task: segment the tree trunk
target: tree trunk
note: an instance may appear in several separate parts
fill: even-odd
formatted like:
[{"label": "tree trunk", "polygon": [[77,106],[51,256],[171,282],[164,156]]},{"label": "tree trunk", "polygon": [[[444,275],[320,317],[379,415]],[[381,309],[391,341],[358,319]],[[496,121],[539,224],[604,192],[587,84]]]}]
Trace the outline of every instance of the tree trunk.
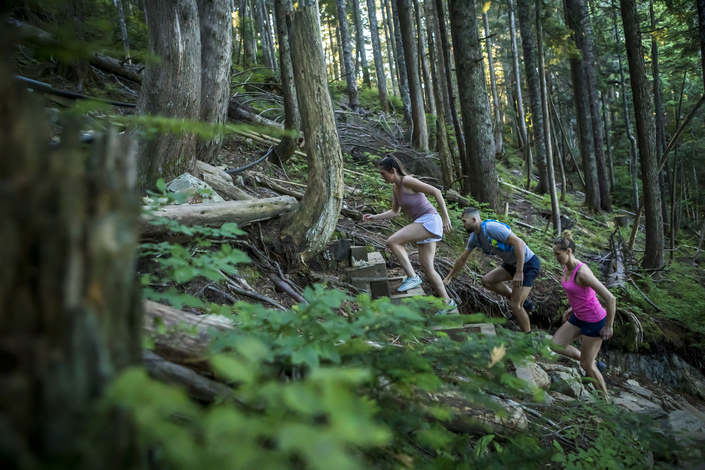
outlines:
[{"label": "tree trunk", "polygon": [[437,144],[441,170],[441,179],[442,183],[446,189],[451,189],[454,180],[453,163],[453,156],[450,147],[447,126],[447,116],[442,95],[444,88],[444,81],[440,79],[438,70],[442,62],[437,59],[436,48],[436,43],[432,25],[434,20],[433,7],[430,2],[425,2],[426,15],[428,27],[427,31],[428,35],[428,44],[430,64],[430,70],[433,82],[433,89],[436,101],[438,103],[436,124]]},{"label": "tree trunk", "polygon": [[587,90],[590,106],[590,116],[593,134],[598,183],[600,194],[600,208],[605,211],[612,212],[608,172],[604,152],[604,141],[600,110],[599,92],[595,61],[594,42],[587,0],[574,0],[577,4],[577,9],[579,13],[577,20],[579,27],[578,37],[580,37],[579,46],[582,52],[587,81]]},{"label": "tree trunk", "polygon": [[384,70],[384,64],[380,42],[375,0],[367,0],[368,13],[375,67],[380,104],[383,112],[388,113],[389,109],[388,102],[386,80],[386,76]]},{"label": "tree trunk", "polygon": [[258,26],[260,38],[260,46],[262,51],[264,66],[273,70],[273,63],[268,41],[267,36],[267,32],[265,16],[263,10],[263,0],[251,0],[255,3],[253,7],[255,19]]},{"label": "tree trunk", "polygon": [[[394,25],[394,32],[396,48],[396,54],[395,56],[399,82],[400,93],[404,108],[404,121],[413,124],[412,107],[410,92],[411,93],[405,55],[405,50],[403,42],[401,28],[399,18],[398,6],[395,0],[389,0],[391,3],[391,15]],[[387,6],[389,9],[389,2]]]},{"label": "tree trunk", "polygon": [[[201,46],[201,88],[200,121],[218,126],[223,126],[227,122],[228,107],[230,96],[230,75],[232,63],[232,45],[230,0],[198,0]],[[216,164],[222,144],[223,136],[222,128],[212,130],[215,134],[213,138],[208,140],[198,139],[196,150],[196,159],[206,162]]]},{"label": "tree trunk", "polygon": [[[595,140],[593,136],[593,124],[591,111],[590,98],[588,90],[588,74],[586,68],[586,61],[578,57],[571,57],[570,62],[579,138],[581,159],[585,178],[585,184],[586,204],[589,210],[599,212],[601,208],[600,198],[601,194],[597,168],[598,164],[595,155]],[[581,12],[579,7],[578,0],[565,0],[565,14],[568,27],[575,31],[574,38],[578,49],[582,51],[583,33],[583,27],[579,22]]]},{"label": "tree trunk", "polygon": [[541,90],[541,96],[546,152],[548,180],[548,189],[551,200],[553,225],[555,236],[561,236],[561,225],[559,203],[556,191],[554,166],[553,165],[553,155],[551,141],[550,115],[548,101],[548,95],[545,70],[541,10],[542,2],[537,2],[536,20],[537,24],[537,42],[538,68]]},{"label": "tree trunk", "polygon": [[412,145],[417,149],[423,152],[428,151],[428,135],[426,122],[426,118],[419,74],[417,51],[413,29],[412,4],[412,0],[396,0],[396,4],[398,12],[400,29],[408,80],[411,103],[412,125]]},{"label": "tree trunk", "polygon": [[[450,101],[447,86],[446,73],[440,44],[438,22],[435,11],[434,0],[426,0],[423,2],[426,18],[426,23],[429,45],[429,54],[430,52],[430,42],[433,41],[434,45],[435,59],[431,59],[430,69],[432,73],[433,86],[439,90],[440,95],[435,97],[436,99],[437,109],[442,107],[446,123],[449,122],[451,114]],[[450,143],[450,134],[448,138]]]},{"label": "tree trunk", "polygon": [[[333,79],[337,81],[342,78],[338,64],[339,63],[338,59],[339,55],[337,53],[338,48],[337,45],[337,36],[338,35],[334,36],[330,16],[327,22],[327,27],[329,35],[329,42],[331,46],[331,54],[333,62],[334,74]],[[341,61],[340,68],[344,67],[343,66]]]},{"label": "tree trunk", "polygon": [[301,123],[291,55],[289,31],[287,25],[287,18],[290,14],[290,0],[274,0],[275,19],[279,45],[280,64],[281,68],[280,73],[281,77],[285,116],[285,127],[292,135],[284,135],[269,160],[271,163],[282,164],[291,158],[298,146],[298,136]]},{"label": "tree trunk", "polygon": [[[450,43],[446,26],[445,14],[442,0],[435,0],[435,16],[438,36],[440,37],[439,57],[443,62],[443,66],[445,70],[445,76],[449,98],[451,118],[452,117],[460,162],[467,161],[465,138],[456,106],[456,95],[452,77],[452,72],[450,50]],[[466,195],[469,190],[469,181],[463,180],[461,186]],[[462,175],[462,170],[458,164],[456,170],[459,176]]]},{"label": "tree trunk", "polygon": [[516,95],[519,132],[520,142],[521,146],[526,146],[526,167],[527,189],[530,189],[531,177],[533,165],[533,157],[528,135],[523,107],[523,101],[518,50],[516,38],[516,33],[514,11],[514,0],[509,0],[509,20],[512,56],[512,68]]},{"label": "tree trunk", "polygon": [[703,79],[703,83],[705,86],[705,0],[697,0],[698,22],[699,28],[699,35],[701,55],[701,64],[703,73],[702,77]]},{"label": "tree trunk", "polygon": [[526,78],[529,94],[533,127],[532,131],[536,153],[537,164],[539,171],[539,184],[537,189],[540,194],[546,193],[548,189],[548,178],[546,168],[546,155],[540,89],[540,82],[536,68],[535,35],[531,15],[531,5],[534,3],[529,0],[518,0],[518,14],[519,18]]},{"label": "tree trunk", "polygon": [[124,13],[123,4],[122,0],[114,0],[117,7],[122,39],[126,62],[127,64],[132,65],[130,53],[129,42],[125,17]]},{"label": "tree trunk", "polygon": [[385,8],[386,3],[385,0],[381,0],[381,8],[380,8],[382,15],[387,53],[389,67],[392,84],[392,92],[394,96],[398,96],[399,88],[397,82],[397,75],[394,58],[396,53],[396,47],[394,43],[394,38],[391,27],[391,23]]},{"label": "tree trunk", "polygon": [[295,69],[295,77],[307,152],[308,172],[308,184],[304,198],[299,208],[290,218],[284,233],[290,235],[301,251],[300,256],[304,259],[310,258],[322,250],[335,229],[342,206],[344,189],[343,180],[343,163],[334,114],[330,99],[317,12],[316,8],[304,7],[298,9],[293,15],[292,56]]},{"label": "tree trunk", "polygon": [[421,14],[419,0],[413,0],[415,14],[416,28],[418,39],[417,43],[418,49],[418,55],[421,66],[426,103],[429,114],[436,114],[436,105],[431,80],[431,75],[429,69],[429,62],[426,56],[426,48],[423,23],[421,19]]},{"label": "tree trunk", "polygon": [[655,158],[654,147],[654,133],[653,106],[647,80],[637,14],[635,0],[620,0],[632,89],[642,175],[642,184],[644,191],[644,201],[646,216],[646,241],[644,257],[642,263],[645,268],[661,268],[663,264],[664,235],[663,228],[663,216],[661,209],[660,192],[658,186],[658,163]]},{"label": "tree trunk", "polygon": [[[658,41],[655,32],[657,25],[653,9],[653,0],[650,4],[650,11],[651,27],[653,32],[651,35],[651,59],[653,82],[653,89],[655,112],[655,120],[656,142],[655,149],[657,161],[660,161],[664,151],[667,145],[665,132],[664,111],[662,103],[661,90],[661,84],[659,70]],[[668,192],[665,186],[664,175],[664,171],[659,171],[659,185],[661,192],[662,211],[664,219],[668,220],[667,199]]]},{"label": "tree trunk", "polygon": [[604,94],[601,93],[602,111],[604,124],[605,134],[607,153],[607,162],[609,169],[610,188],[613,192],[615,183],[614,168],[612,148],[611,135],[611,123],[610,119],[611,115],[607,110],[607,106],[605,102]]},{"label": "tree trunk", "polygon": [[[360,63],[362,68],[363,84],[370,88],[371,86],[370,76],[365,47],[361,14],[361,7],[358,0],[352,0],[353,10],[355,20],[356,34],[356,56],[360,56]],[[357,76],[357,66],[355,74]]]},{"label": "tree trunk", "polygon": [[[147,22],[149,26],[149,39],[148,54],[161,59],[159,65],[151,61],[146,68],[138,104],[139,113],[176,119],[197,120],[200,114],[201,92],[201,42],[197,8],[195,0],[179,0],[175,2],[163,0],[153,0],[146,4]],[[176,135],[172,133],[162,133],[153,138],[141,138],[138,159],[139,168],[138,177],[141,189],[149,189],[160,177],[168,181],[184,173],[195,170],[196,154],[196,136],[192,134]],[[172,32],[176,30],[181,32],[177,38]]]},{"label": "tree trunk", "polygon": [[462,113],[467,148],[465,153],[470,157],[463,164],[463,173],[470,182],[471,194],[477,201],[488,204],[493,208],[497,208],[499,203],[499,190],[496,170],[494,140],[492,133],[491,114],[489,107],[489,98],[486,91],[486,82],[481,47],[478,34],[478,25],[474,1],[460,0],[449,0],[449,10],[455,55]]},{"label": "tree trunk", "polygon": [[267,6],[267,0],[262,0],[262,6],[263,12],[266,28],[266,35],[270,52],[270,56],[272,61],[273,68],[275,72],[279,71],[279,64],[278,64],[273,31],[270,19],[270,15]]},{"label": "tree trunk", "polygon": [[[242,200],[208,203],[172,205],[161,208],[155,212],[153,217],[164,217],[187,226],[213,226],[218,227],[225,223],[236,223],[240,226],[245,226],[255,222],[267,220],[278,217],[287,212],[291,212],[297,208],[297,203],[294,198],[287,196],[270,198]],[[150,223],[148,218],[143,218],[141,233],[143,237],[159,237],[169,232],[168,227],[164,225],[154,225]]]},{"label": "tree trunk", "polygon": [[353,111],[358,111],[359,107],[359,101],[357,85],[354,69],[354,61],[352,51],[351,42],[346,9],[346,0],[336,0],[337,4],[337,12],[339,25],[339,29],[343,50],[345,76],[347,84],[347,90],[349,97],[349,105]]},{"label": "tree trunk", "polygon": [[[0,274],[0,384],[2,435],[0,451],[5,468],[105,467],[106,461],[119,468],[136,468],[140,460],[127,417],[117,412],[96,420],[103,392],[125,368],[140,363],[141,349],[140,319],[141,315],[139,282],[135,274],[137,228],[140,206],[135,189],[135,143],[131,137],[118,137],[113,130],[106,130],[92,145],[88,156],[78,142],[79,122],[65,122],[61,146],[49,152],[51,133],[43,110],[12,77],[16,70],[5,50],[0,50],[0,99],[3,103],[0,148],[13,158],[0,158],[3,187],[0,209],[4,219],[0,225],[0,256],[4,268]],[[0,48],[16,44],[20,36],[8,37],[12,31],[1,17]]]},{"label": "tree trunk", "polygon": [[489,20],[486,11],[483,15],[483,19],[486,42],[487,49],[488,65],[493,101],[494,126],[495,150],[497,155],[501,155],[503,151],[502,120],[501,111],[498,92],[494,64],[492,48],[492,40],[490,35]]}]

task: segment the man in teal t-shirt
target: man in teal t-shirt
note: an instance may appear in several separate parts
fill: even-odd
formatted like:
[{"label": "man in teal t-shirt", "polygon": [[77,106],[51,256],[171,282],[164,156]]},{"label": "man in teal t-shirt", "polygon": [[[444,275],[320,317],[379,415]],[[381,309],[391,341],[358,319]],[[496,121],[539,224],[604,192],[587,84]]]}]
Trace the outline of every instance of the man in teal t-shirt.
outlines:
[{"label": "man in teal t-shirt", "polygon": [[[482,277],[482,283],[484,287],[505,297],[509,298],[510,309],[517,320],[522,331],[531,332],[530,320],[525,308],[532,305],[527,299],[540,268],[540,262],[538,258],[528,247],[525,242],[516,236],[506,224],[492,220],[482,220],[478,209],[469,208],[464,211],[461,219],[465,228],[470,234],[464,253],[456,260],[453,267],[443,282],[447,286],[453,277],[463,268],[469,256],[475,248],[481,248],[486,254],[500,257],[503,264]],[[504,283],[511,280],[511,288]]]}]

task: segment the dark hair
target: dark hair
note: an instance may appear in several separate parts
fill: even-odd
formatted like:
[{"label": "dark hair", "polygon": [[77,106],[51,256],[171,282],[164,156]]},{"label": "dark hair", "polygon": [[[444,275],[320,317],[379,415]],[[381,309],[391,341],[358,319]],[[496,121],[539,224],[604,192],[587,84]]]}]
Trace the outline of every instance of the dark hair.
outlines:
[{"label": "dark hair", "polygon": [[554,246],[558,246],[565,252],[569,247],[575,254],[576,247],[575,243],[572,237],[572,232],[569,230],[563,230],[561,237],[557,238],[554,242]]},{"label": "dark hair", "polygon": [[390,173],[394,168],[401,176],[408,176],[409,174],[399,160],[399,159],[391,155],[388,155],[379,162],[378,167]]},{"label": "dark hair", "polygon": [[480,213],[479,209],[472,207],[467,207],[463,212],[461,217],[464,216],[472,216],[476,214],[477,214],[478,218]]}]

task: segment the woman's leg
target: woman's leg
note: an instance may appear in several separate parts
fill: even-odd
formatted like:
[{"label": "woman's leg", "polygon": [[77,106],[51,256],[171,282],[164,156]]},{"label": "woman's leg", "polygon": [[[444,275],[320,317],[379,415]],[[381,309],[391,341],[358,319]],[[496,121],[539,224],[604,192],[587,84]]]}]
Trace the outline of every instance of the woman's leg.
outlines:
[{"label": "woman's leg", "polygon": [[560,354],[579,361],[581,360],[581,352],[570,344],[577,339],[581,335],[580,328],[568,322],[565,322],[554,335],[552,340],[555,345],[551,347],[553,351]]},{"label": "woman's leg", "polygon": [[594,337],[582,336],[582,345],[580,355],[580,362],[581,366],[585,371],[587,375],[597,381],[601,390],[605,396],[605,397],[609,402],[609,397],[607,391],[605,382],[603,377],[596,365],[595,359],[603,341],[601,337]]},{"label": "woman's leg", "polygon": [[419,223],[412,223],[401,229],[389,237],[387,241],[387,245],[401,265],[408,277],[414,277],[416,274],[409,260],[408,255],[404,246],[409,243],[414,243],[434,236]]},{"label": "woman's leg", "polygon": [[425,274],[431,285],[439,297],[443,298],[447,303],[450,299],[443,283],[442,278],[437,272],[434,267],[434,261],[436,249],[436,242],[417,244],[421,266]]}]

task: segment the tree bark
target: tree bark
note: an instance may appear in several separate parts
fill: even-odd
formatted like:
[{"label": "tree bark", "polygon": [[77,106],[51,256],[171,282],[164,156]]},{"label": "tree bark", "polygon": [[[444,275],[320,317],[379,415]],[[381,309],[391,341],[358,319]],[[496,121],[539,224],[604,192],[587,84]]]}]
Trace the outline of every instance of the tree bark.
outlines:
[{"label": "tree bark", "polygon": [[267,6],[267,0],[262,0],[262,6],[263,12],[266,28],[266,33],[272,61],[273,68],[275,72],[279,71],[279,66],[276,55],[277,56],[274,38],[274,34],[271,23],[270,19],[270,15]]},{"label": "tree bark", "polygon": [[[352,2],[355,21],[356,35],[356,56],[360,56],[360,62],[362,70],[363,84],[370,88],[371,88],[371,84],[368,63],[365,48],[362,19],[361,16],[361,7],[358,0],[353,0]],[[357,66],[355,74],[357,77]]]},{"label": "tree bark", "polygon": [[561,236],[561,224],[559,203],[556,191],[555,177],[551,139],[550,115],[548,101],[548,95],[545,70],[541,10],[542,2],[537,2],[536,20],[537,26],[537,40],[538,68],[541,90],[541,96],[544,130],[544,135],[546,150],[548,185],[548,190],[551,199],[553,226],[555,236]]},{"label": "tree bark", "polygon": [[[240,226],[245,226],[258,221],[268,220],[294,210],[299,206],[294,198],[286,196],[272,198],[229,201],[212,203],[190,204],[167,206],[155,211],[153,217],[164,217],[187,226],[219,226],[225,223],[236,223]],[[143,220],[141,233],[143,237],[157,237],[169,232],[165,225],[154,225],[149,222],[150,218],[144,217]]]},{"label": "tree bark", "polygon": [[518,0],[518,11],[525,69],[526,69],[526,79],[529,92],[531,110],[533,125],[532,133],[534,138],[534,145],[536,152],[536,161],[539,171],[539,178],[538,193],[542,194],[548,192],[548,178],[546,168],[546,153],[543,126],[542,107],[540,93],[540,82],[537,71],[535,45],[535,35],[531,15],[531,6],[533,2],[529,0]]},{"label": "tree bark", "polygon": [[654,134],[653,105],[646,76],[643,51],[640,34],[635,0],[620,0],[629,68],[633,94],[639,151],[641,158],[642,183],[644,190],[644,202],[646,217],[646,237],[645,252],[642,264],[645,268],[661,268],[663,264],[664,235],[663,222],[663,216],[661,209],[660,192],[658,186],[658,163],[655,158],[654,145]]},{"label": "tree bark", "polygon": [[274,69],[269,42],[267,36],[267,32],[265,16],[263,10],[263,0],[251,0],[255,3],[253,7],[255,20],[258,26],[260,39],[260,46],[262,51],[264,66],[271,69]]},{"label": "tree bark", "polygon": [[[661,83],[659,71],[658,41],[655,32],[657,25],[653,9],[653,0],[650,4],[650,15],[652,32],[651,37],[651,59],[653,83],[653,89],[655,112],[655,120],[656,142],[655,148],[657,161],[660,161],[667,144],[665,132],[664,111],[662,102],[661,91]],[[665,219],[668,220],[667,199],[668,192],[665,186],[664,175],[664,171],[659,171],[659,185],[661,192],[662,213]],[[671,182],[669,177],[669,187]],[[667,164],[665,168],[669,168]]]},{"label": "tree bark", "polygon": [[124,13],[123,4],[122,0],[114,0],[117,8],[119,20],[124,51],[125,51],[125,57],[127,65],[132,65],[131,57],[130,55],[129,40],[127,31],[127,27]]},{"label": "tree bark", "polygon": [[345,76],[347,84],[347,90],[349,97],[349,104],[353,111],[358,111],[359,107],[359,99],[356,79],[354,69],[354,61],[352,53],[351,40],[348,23],[346,7],[346,0],[336,0],[337,4],[337,11],[339,26],[339,31],[341,39],[343,51]]},{"label": "tree bark", "polygon": [[392,93],[394,96],[398,96],[399,90],[397,79],[397,75],[394,58],[396,51],[396,47],[394,44],[394,37],[391,28],[391,23],[388,16],[387,16],[385,7],[386,3],[385,0],[381,0],[381,10],[384,29],[386,49],[392,84]]},{"label": "tree bark", "polygon": [[388,103],[386,77],[384,70],[384,64],[380,42],[375,0],[367,0],[367,4],[373,52],[380,104],[383,112],[388,114],[389,108]]},{"label": "tree bark", "polygon": [[[593,124],[591,111],[590,98],[588,90],[588,74],[586,68],[586,61],[578,57],[570,57],[571,74],[572,78],[581,157],[585,181],[586,204],[589,210],[599,212],[601,208],[601,194],[597,168],[598,164],[595,155],[595,140],[593,136]],[[584,39],[584,32],[583,27],[579,22],[581,14],[578,0],[565,0],[565,13],[567,24],[574,32],[574,38],[577,48],[582,51],[582,43]]]},{"label": "tree bark", "polygon": [[0,274],[0,380],[1,426],[0,453],[6,468],[45,468],[81,464],[87,468],[103,467],[108,458],[118,468],[135,468],[139,460],[129,423],[118,412],[90,427],[85,426],[96,414],[103,391],[122,370],[140,362],[141,339],[139,321],[141,315],[139,282],[135,274],[139,201],[135,188],[135,143],[132,137],[120,137],[109,128],[93,143],[88,155],[78,142],[79,122],[65,122],[61,146],[50,152],[48,146],[52,136],[41,103],[34,101],[14,78],[15,69],[5,48],[14,46],[19,38],[0,16],[0,97],[2,102],[0,148],[13,158],[0,158],[3,187],[0,209],[4,219],[0,225],[0,256],[4,268]]},{"label": "tree bark", "polygon": [[[147,3],[146,10],[149,29],[149,55],[161,58],[161,64],[151,63],[146,67],[137,108],[141,114],[188,120],[198,120],[200,113],[201,91],[201,42],[197,8],[195,0],[179,0],[175,2],[163,0],[155,0]],[[160,177],[168,181],[184,173],[195,171],[196,153],[196,136],[192,134],[176,135],[172,133],[161,133],[156,138],[141,138],[138,156],[138,181],[141,189],[150,188]],[[181,33],[175,37],[174,30]]]},{"label": "tree bark", "polygon": [[486,11],[483,15],[483,19],[486,42],[487,49],[488,65],[493,102],[494,127],[495,149],[497,155],[501,155],[503,151],[502,120],[501,111],[497,86],[492,49],[492,40],[490,35],[489,20]]},{"label": "tree bark", "polygon": [[276,164],[283,164],[289,160],[298,147],[298,136],[301,125],[297,94],[295,84],[290,44],[290,36],[287,24],[287,17],[290,13],[290,0],[274,0],[275,19],[279,45],[280,65],[280,70],[285,117],[285,128],[293,135],[284,135],[277,146],[269,161]]},{"label": "tree bark", "polygon": [[[410,93],[411,93],[408,75],[401,29],[397,4],[395,0],[388,0],[391,4],[391,15],[388,9],[388,14],[393,19],[396,50],[395,60],[396,58],[396,66],[398,74],[400,93],[404,109],[404,121],[408,123],[413,123],[411,98]],[[389,2],[387,6],[389,9]]]},{"label": "tree bark", "polygon": [[419,0],[413,0],[414,4],[416,27],[417,35],[418,39],[417,43],[418,49],[418,56],[421,67],[424,89],[426,107],[430,114],[436,114],[436,105],[431,80],[431,75],[429,69],[429,62],[426,56],[426,48],[424,32],[424,25],[421,19],[421,14]]},{"label": "tree bark", "polygon": [[[333,62],[334,74],[333,80],[338,80],[342,78],[339,67],[338,62],[339,62],[338,57],[337,51],[338,49],[337,44],[338,42],[337,35],[334,36],[333,29],[331,25],[332,21],[329,16],[327,23],[327,27],[329,36],[329,40],[331,47],[331,54]],[[342,57],[339,58],[341,59],[340,68],[344,67],[343,66],[342,61]]]},{"label": "tree bark", "polygon": [[496,170],[494,140],[492,133],[491,114],[489,107],[489,98],[486,91],[486,82],[481,47],[478,34],[478,25],[474,1],[458,0],[449,0],[449,10],[455,55],[464,129],[466,138],[466,154],[469,158],[463,164],[463,173],[470,182],[470,192],[477,201],[487,203],[493,208],[497,208],[499,203],[499,190]]},{"label": "tree bark", "polygon": [[[443,66],[445,70],[445,76],[449,98],[451,118],[452,117],[460,162],[467,161],[465,138],[456,106],[456,96],[455,89],[452,78],[452,72],[450,50],[450,43],[446,26],[445,14],[442,0],[435,0],[435,16],[437,27],[437,33],[440,38],[439,57],[443,62]],[[463,191],[467,194],[469,182],[463,181],[462,185]],[[462,170],[458,164],[456,170],[459,176],[462,174]]]},{"label": "tree bark", "polygon": [[705,86],[705,0],[697,0],[698,23],[700,48],[701,52],[701,64],[703,73],[702,77],[704,86]]},{"label": "tree bark", "polygon": [[396,4],[398,11],[400,29],[408,80],[410,98],[411,102],[412,132],[412,145],[417,149],[423,152],[428,151],[428,136],[423,98],[418,66],[417,48],[414,35],[413,27],[412,4],[412,0],[396,0]]},{"label": "tree bark", "polygon": [[300,256],[304,259],[310,258],[323,249],[335,229],[342,206],[344,189],[342,152],[340,148],[334,113],[330,99],[319,25],[316,8],[304,7],[297,10],[293,15],[292,49],[296,83],[307,152],[308,172],[308,183],[304,199],[299,207],[289,219],[284,233],[290,236],[300,249]]},{"label": "tree bark", "polygon": [[199,139],[196,146],[196,159],[216,164],[222,144],[223,133],[220,127],[226,123],[230,93],[230,75],[232,63],[232,39],[231,30],[232,20],[229,0],[198,0],[201,46],[201,88],[200,121],[217,126],[212,139]]},{"label": "tree bark", "polygon": [[611,123],[610,118],[611,114],[607,110],[607,106],[605,102],[604,94],[601,93],[602,111],[604,124],[606,145],[607,151],[607,162],[609,170],[610,188],[612,192],[614,189],[615,182],[614,171],[614,166],[612,149],[611,134]]}]

